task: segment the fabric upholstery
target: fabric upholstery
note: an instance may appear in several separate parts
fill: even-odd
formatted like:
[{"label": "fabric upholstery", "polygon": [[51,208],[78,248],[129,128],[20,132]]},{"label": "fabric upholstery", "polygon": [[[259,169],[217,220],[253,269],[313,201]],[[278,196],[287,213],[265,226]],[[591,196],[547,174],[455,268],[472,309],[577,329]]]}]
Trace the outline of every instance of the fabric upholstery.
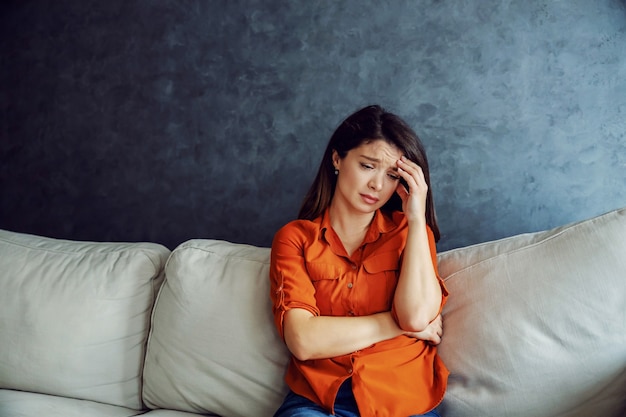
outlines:
[{"label": "fabric upholstery", "polygon": [[162,270],[170,251],[163,246],[152,243],[95,243],[58,240],[0,230],[0,388],[4,388],[90,400],[131,408],[141,408],[141,376],[151,311],[158,287],[162,281]]},{"label": "fabric upholstery", "polygon": [[211,414],[200,414],[171,410],[160,409],[156,410],[140,410],[99,403],[99,402],[62,397],[58,396],[11,390],[0,389],[0,417],[132,417],[136,416],[149,417],[180,417],[219,416]]},{"label": "fabric upholstery", "polygon": [[0,390],[0,417],[125,417],[136,416],[140,412],[134,409],[127,408],[91,401],[68,398],[58,396],[10,390]]},{"label": "fabric upholstery", "polygon": [[152,410],[140,415],[143,417],[197,417],[201,416],[208,417],[206,416],[221,417],[214,414],[207,414],[203,413],[203,414],[192,413],[180,411],[161,409]]},{"label": "fabric upholstery", "polygon": [[210,412],[226,417],[271,416],[278,407],[287,391],[283,378],[289,356],[274,327],[269,296],[269,249],[210,240],[193,240],[184,243],[174,250],[166,266],[166,279],[157,300],[153,315],[153,325],[149,341],[144,376],[144,400],[149,407],[196,412]]},{"label": "fabric upholstery", "polygon": [[626,409],[626,208],[589,220],[543,232],[523,235],[442,253],[439,257],[439,269],[450,292],[450,298],[444,309],[444,336],[439,353],[451,372],[449,387],[442,408],[445,417],[466,417],[491,415],[524,417],[561,416],[623,416]]}]

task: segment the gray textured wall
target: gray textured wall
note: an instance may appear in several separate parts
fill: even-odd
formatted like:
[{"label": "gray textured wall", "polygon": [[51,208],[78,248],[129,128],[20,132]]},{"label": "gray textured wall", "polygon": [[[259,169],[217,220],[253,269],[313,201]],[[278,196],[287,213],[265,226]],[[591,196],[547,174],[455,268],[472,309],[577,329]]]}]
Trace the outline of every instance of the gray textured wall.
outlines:
[{"label": "gray textured wall", "polygon": [[618,0],[522,1],[479,0],[471,1],[186,1],[168,0],[110,1],[28,1],[4,1],[0,7],[0,228],[64,238],[96,240],[151,240],[173,247],[188,238],[216,238],[267,246],[277,228],[294,217],[329,137],[341,119],[364,104],[379,103],[407,119],[421,136],[429,153],[436,202],[443,235],[440,250],[551,227],[593,216],[626,205],[626,3]]}]

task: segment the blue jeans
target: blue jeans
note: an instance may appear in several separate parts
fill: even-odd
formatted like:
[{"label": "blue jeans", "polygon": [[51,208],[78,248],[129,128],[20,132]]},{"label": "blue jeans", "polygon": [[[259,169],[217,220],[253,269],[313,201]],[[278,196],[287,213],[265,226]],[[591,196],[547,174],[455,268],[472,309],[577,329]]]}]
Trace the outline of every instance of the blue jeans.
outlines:
[{"label": "blue jeans", "polygon": [[[274,415],[274,417],[332,417],[333,415],[320,406],[304,397],[296,394],[290,391],[287,395],[283,403]],[[352,392],[351,379],[347,379],[341,386],[338,392],[335,402],[335,417],[359,417],[358,408]],[[418,417],[422,416],[435,417],[440,417],[436,409],[419,416],[406,416],[409,417]]]}]

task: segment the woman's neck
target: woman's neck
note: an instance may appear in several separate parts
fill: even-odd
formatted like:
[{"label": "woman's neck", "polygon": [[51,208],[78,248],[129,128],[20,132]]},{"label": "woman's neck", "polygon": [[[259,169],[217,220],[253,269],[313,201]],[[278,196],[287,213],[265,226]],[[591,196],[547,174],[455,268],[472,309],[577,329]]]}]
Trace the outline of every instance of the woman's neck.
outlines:
[{"label": "woman's neck", "polygon": [[347,253],[351,255],[361,244],[373,219],[375,213],[360,213],[356,214],[345,207],[332,201],[329,209],[330,223],[333,229],[342,242]]}]

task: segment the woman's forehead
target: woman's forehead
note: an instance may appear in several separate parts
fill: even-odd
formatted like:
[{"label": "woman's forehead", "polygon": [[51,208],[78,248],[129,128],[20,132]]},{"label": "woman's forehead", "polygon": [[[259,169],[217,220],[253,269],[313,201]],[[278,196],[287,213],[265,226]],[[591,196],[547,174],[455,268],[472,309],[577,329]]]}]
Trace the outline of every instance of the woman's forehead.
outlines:
[{"label": "woman's forehead", "polygon": [[357,156],[362,156],[375,161],[376,162],[380,162],[395,166],[397,160],[400,159],[403,153],[397,146],[386,141],[378,139],[379,140],[368,141],[363,143],[358,147],[354,148],[350,152]]}]

